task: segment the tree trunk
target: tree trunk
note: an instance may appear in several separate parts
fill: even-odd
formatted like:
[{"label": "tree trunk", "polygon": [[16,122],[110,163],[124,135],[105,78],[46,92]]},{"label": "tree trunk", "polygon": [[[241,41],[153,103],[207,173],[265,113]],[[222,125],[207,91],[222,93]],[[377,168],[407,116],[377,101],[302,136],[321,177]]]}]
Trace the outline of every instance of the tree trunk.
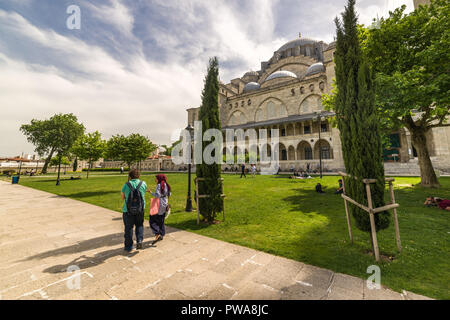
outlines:
[{"label": "tree trunk", "polygon": [[420,167],[421,181],[421,185],[425,187],[435,188],[439,188],[440,186],[431,161],[429,151],[427,145],[426,133],[429,130],[425,130],[421,128],[416,128],[411,130],[412,137],[412,141],[414,146],[417,151],[419,165]]},{"label": "tree trunk", "polygon": [[60,176],[61,162],[62,156],[59,156],[58,172],[57,180],[56,185],[59,186],[60,184]]},{"label": "tree trunk", "polygon": [[48,169],[48,166],[53,155],[54,151],[53,149],[52,149],[45,161],[44,165],[41,172],[42,174],[46,174]]}]

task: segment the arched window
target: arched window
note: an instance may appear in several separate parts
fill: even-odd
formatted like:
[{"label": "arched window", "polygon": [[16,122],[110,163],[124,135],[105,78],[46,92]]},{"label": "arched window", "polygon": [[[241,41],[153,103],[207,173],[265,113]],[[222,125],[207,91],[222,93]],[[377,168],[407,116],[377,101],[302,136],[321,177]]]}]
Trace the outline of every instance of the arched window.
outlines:
[{"label": "arched window", "polygon": [[277,117],[276,116],[276,108],[275,104],[271,101],[267,103],[267,111],[268,117],[269,119]]},{"label": "arched window", "polygon": [[256,114],[255,121],[263,121],[264,119],[264,114],[262,109],[261,108],[257,110]]},{"label": "arched window", "polygon": [[312,148],[310,147],[305,147],[304,151],[305,153],[305,160],[311,160],[313,159],[313,155]]},{"label": "arched window", "polygon": [[280,107],[280,115],[278,116],[282,117],[286,117],[288,116],[286,107],[282,105]]},{"label": "arched window", "polygon": [[321,155],[322,159],[331,159],[330,147],[326,146],[322,147],[321,148]]}]

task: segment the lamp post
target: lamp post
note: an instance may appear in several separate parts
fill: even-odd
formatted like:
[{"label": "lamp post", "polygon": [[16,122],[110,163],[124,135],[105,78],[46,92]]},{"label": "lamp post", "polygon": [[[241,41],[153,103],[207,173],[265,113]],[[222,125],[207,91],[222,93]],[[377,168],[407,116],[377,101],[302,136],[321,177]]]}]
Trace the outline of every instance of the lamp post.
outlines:
[{"label": "lamp post", "polygon": [[317,113],[317,118],[319,125],[319,159],[319,165],[320,177],[322,180],[322,164],[321,141],[321,113]]},{"label": "lamp post", "polygon": [[[192,155],[191,148],[192,146],[190,142],[189,144],[189,152],[188,173],[188,189],[186,207],[185,211],[188,212],[192,212],[193,210],[192,206],[191,187],[191,169]],[[192,142],[192,138],[194,129],[189,123],[188,126],[184,129],[188,131]]]}]

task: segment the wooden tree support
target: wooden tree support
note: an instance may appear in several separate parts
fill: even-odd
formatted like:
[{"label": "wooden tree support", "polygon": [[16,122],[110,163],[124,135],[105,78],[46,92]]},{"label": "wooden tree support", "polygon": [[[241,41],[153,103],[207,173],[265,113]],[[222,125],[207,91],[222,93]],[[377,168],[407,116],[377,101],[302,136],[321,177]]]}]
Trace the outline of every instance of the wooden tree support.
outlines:
[{"label": "wooden tree support", "polygon": [[343,194],[341,195],[344,200],[347,222],[350,239],[351,243],[353,243],[353,237],[350,217],[348,209],[348,202],[356,206],[369,213],[371,229],[371,234],[375,257],[377,262],[380,260],[378,244],[375,223],[374,214],[389,210],[393,210],[394,222],[397,246],[400,253],[402,249],[399,230],[397,211],[399,204],[395,202],[395,198],[394,194],[393,185],[394,178],[386,178],[385,180],[389,185],[391,204],[376,208],[373,207],[370,185],[378,181],[375,179],[363,179],[362,181],[365,185],[368,203],[368,206],[365,206],[352,199],[346,195],[345,182],[344,177],[357,178],[342,172],[338,172],[342,176],[343,190]]},{"label": "wooden tree support", "polygon": [[[199,192],[198,183],[199,181],[203,181],[206,179],[202,178],[195,178],[194,181],[195,181],[196,189],[196,199],[197,207],[196,205],[197,219],[197,224],[198,226],[200,222],[199,217],[199,199],[202,198],[207,198],[211,196],[207,195],[200,195]],[[222,181],[221,189],[221,197],[224,198],[227,196],[223,193],[223,183],[224,179],[223,178],[219,178],[220,181]],[[223,221],[225,221],[225,208],[223,203]]]}]

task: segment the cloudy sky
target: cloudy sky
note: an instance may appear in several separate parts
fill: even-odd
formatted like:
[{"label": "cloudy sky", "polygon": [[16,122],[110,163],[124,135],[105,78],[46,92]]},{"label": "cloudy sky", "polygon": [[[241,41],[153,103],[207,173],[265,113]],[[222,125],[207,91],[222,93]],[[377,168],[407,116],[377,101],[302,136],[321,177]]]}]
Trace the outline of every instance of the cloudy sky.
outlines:
[{"label": "cloudy sky", "polygon": [[[299,31],[305,37],[331,42],[335,31],[333,20],[341,12],[347,0],[120,0],[0,0],[0,156],[14,156],[23,153],[33,154],[34,148],[19,131],[20,125],[34,118],[45,119],[56,113],[74,113],[89,131],[99,130],[105,139],[116,134],[140,133],[149,136],[152,141],[159,144],[170,143],[173,133],[186,126],[187,118],[186,108],[199,106],[208,57],[218,56],[220,63],[220,79],[225,82],[242,75],[249,70],[259,70],[261,61],[267,61],[282,44],[298,37]],[[358,0],[357,7],[361,23],[369,24],[374,16],[387,16],[388,12],[405,3],[411,11],[413,0]],[[81,10],[81,30],[69,30],[65,22],[69,16],[66,12],[69,5],[78,5]]]}]

